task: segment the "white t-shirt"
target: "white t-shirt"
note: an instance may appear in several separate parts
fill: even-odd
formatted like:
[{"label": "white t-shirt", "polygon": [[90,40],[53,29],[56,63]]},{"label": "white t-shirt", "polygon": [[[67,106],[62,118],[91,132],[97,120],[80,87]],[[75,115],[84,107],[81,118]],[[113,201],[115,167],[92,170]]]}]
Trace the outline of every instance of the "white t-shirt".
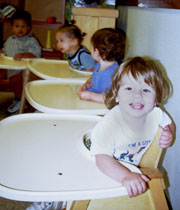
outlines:
[{"label": "white t-shirt", "polygon": [[136,165],[138,165],[143,155],[150,145],[157,131],[159,126],[164,127],[167,125],[171,124],[171,120],[168,115],[159,108],[155,107],[147,116],[144,130],[140,133],[136,133],[130,129],[124,120],[121,113],[120,107],[117,105],[96,125],[92,132],[91,137],[92,144],[91,147],[91,155],[100,154],[104,154],[109,155],[115,158],[119,161],[124,161]]}]

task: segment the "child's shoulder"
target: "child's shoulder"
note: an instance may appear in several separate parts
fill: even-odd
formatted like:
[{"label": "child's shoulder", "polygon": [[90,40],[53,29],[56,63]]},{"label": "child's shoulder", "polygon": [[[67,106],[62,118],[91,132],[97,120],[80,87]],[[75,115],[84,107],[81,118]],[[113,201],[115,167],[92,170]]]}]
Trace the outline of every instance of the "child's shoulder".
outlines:
[{"label": "child's shoulder", "polygon": [[152,111],[148,114],[147,118],[148,122],[152,124],[152,123],[156,124],[155,123],[163,127],[164,127],[169,124],[171,124],[171,118],[169,116],[165,111],[158,107],[154,107]]},{"label": "child's shoulder", "polygon": [[109,111],[104,117],[102,121],[108,122],[108,124],[111,122],[117,121],[117,118],[121,118],[121,113],[120,109],[118,105],[117,105],[110,110]]},{"label": "child's shoulder", "polygon": [[[124,121],[120,120],[122,119],[120,110],[118,106],[117,106],[113,108],[97,123],[97,124],[93,130],[93,134],[95,135],[97,134],[101,134],[106,137],[110,135],[112,130],[119,131],[121,130],[123,126],[122,125]],[[116,131],[114,134],[116,135]]]},{"label": "child's shoulder", "polygon": [[160,117],[163,113],[164,111],[159,107],[154,107],[153,109],[149,114],[150,117]]},{"label": "child's shoulder", "polygon": [[91,54],[89,50],[85,47],[84,46],[80,46],[80,47],[77,52],[78,52],[78,55],[79,57],[82,56],[80,57],[85,56],[91,56]]},{"label": "child's shoulder", "polygon": [[28,39],[37,39],[31,34],[27,34],[27,35],[23,37],[26,37]]},{"label": "child's shoulder", "polygon": [[7,40],[16,39],[16,35],[12,35],[8,37]]},{"label": "child's shoulder", "polygon": [[38,43],[38,40],[31,34],[29,34],[25,36],[24,39],[25,41],[34,43]]}]

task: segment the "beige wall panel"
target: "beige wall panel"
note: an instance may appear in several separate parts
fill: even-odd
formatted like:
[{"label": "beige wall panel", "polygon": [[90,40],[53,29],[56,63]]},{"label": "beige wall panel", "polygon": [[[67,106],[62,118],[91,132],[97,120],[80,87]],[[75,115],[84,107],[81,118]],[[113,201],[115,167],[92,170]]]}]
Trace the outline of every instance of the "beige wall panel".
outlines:
[{"label": "beige wall panel", "polygon": [[119,11],[114,9],[97,8],[88,8],[82,7],[84,8],[77,7],[73,7],[73,14],[83,16],[87,16],[100,17],[98,16],[103,17],[108,17],[117,18],[119,15]]},{"label": "beige wall panel", "polygon": [[99,20],[99,28],[107,28],[105,27],[115,28],[115,21],[117,21],[113,18],[106,18],[102,17],[104,18],[100,17]]},{"label": "beige wall panel", "polygon": [[90,51],[92,47],[91,45],[91,41],[90,43],[91,38],[94,33],[98,28],[98,18],[94,17],[86,16],[76,16],[76,15],[73,17],[76,22],[76,24],[81,30],[81,31],[86,33],[86,36],[85,36],[82,44],[86,46]]}]

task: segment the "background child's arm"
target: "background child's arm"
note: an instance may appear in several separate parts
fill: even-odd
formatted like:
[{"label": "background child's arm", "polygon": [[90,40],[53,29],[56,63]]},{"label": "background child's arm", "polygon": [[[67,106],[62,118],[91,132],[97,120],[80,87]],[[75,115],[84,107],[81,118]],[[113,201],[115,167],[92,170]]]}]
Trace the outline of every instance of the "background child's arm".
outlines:
[{"label": "background child's arm", "polygon": [[4,52],[2,51],[4,50],[0,49],[0,54]]},{"label": "background child's arm", "polygon": [[148,182],[150,180],[144,175],[132,172],[121,164],[115,159],[112,157],[108,155],[102,154],[97,154],[99,155],[95,155],[97,165],[102,172],[111,178],[117,181],[122,183],[122,184],[127,190],[129,196],[132,197],[136,196],[143,193],[146,189],[146,182]]},{"label": "background child's arm", "polygon": [[87,80],[83,85],[80,90],[80,93],[82,91],[86,91],[88,87],[92,86],[91,79],[91,77],[87,79]]},{"label": "background child's arm", "polygon": [[104,96],[101,94],[89,91],[81,91],[81,89],[78,93],[78,95],[81,100],[92,101],[99,103],[104,103]]},{"label": "background child's arm", "polygon": [[175,127],[173,123],[170,124],[164,127],[161,133],[160,140],[159,139],[159,144],[161,148],[166,148],[170,146],[173,140]]},{"label": "background child's arm", "polygon": [[92,69],[86,69],[83,71],[89,72],[93,72],[94,68],[90,68]]},{"label": "background child's arm", "polygon": [[36,56],[32,53],[28,52],[26,53],[20,53],[16,54],[13,58],[15,59],[13,60],[20,60],[24,58],[36,58]]}]

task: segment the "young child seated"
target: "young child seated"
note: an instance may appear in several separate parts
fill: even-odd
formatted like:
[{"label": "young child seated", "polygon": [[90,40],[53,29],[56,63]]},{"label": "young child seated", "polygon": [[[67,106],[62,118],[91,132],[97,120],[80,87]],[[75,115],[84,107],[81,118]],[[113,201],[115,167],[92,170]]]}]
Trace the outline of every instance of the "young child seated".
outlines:
[{"label": "young child seated", "polygon": [[174,130],[174,125],[168,116],[160,107],[165,103],[169,96],[171,91],[170,85],[157,63],[149,58],[141,57],[135,57],[129,59],[122,64],[116,73],[113,78],[111,90],[106,94],[105,103],[111,110],[94,128],[91,135],[91,152],[95,157],[97,165],[102,172],[113,179],[121,183],[127,190],[130,197],[136,196],[142,193],[146,190],[146,182],[150,181],[147,176],[133,172],[132,172],[118,161],[122,161],[139,166],[138,165],[143,155],[151,144],[154,137],[159,126],[163,128],[159,143],[160,147],[167,148],[172,142]]},{"label": "young child seated", "polygon": [[82,71],[92,71],[94,67],[95,63],[95,62],[91,56],[90,52],[83,46],[81,44],[85,35],[85,33],[82,33],[80,29],[75,25],[74,26],[73,23],[70,25],[65,25],[57,29],[56,35],[57,45],[58,50],[65,54],[66,55],[70,66],[75,69]]},{"label": "young child seated", "polygon": [[97,30],[93,35],[91,39],[91,41],[93,46],[92,53],[91,51],[92,56],[98,63],[95,65],[94,70],[92,75],[81,88],[78,94],[79,98],[83,100],[96,101],[94,102],[104,103],[104,97],[105,91],[109,92],[111,85],[112,77],[114,73],[118,67],[118,63],[117,60],[122,57],[122,56],[124,52],[124,41],[125,43],[124,35],[116,30],[111,28],[102,28],[104,29]]},{"label": "young child seated", "polygon": [[[13,15],[10,21],[11,21],[12,33],[13,31],[14,35],[10,36],[6,41],[2,50],[1,49],[1,53],[3,53],[7,56],[12,57],[16,60],[20,60],[24,58],[31,58],[40,57],[41,55],[41,48],[37,40],[31,35],[29,33],[31,29],[31,16],[27,11],[21,10],[20,11],[16,11]],[[22,91],[23,86],[22,71],[17,71],[9,70],[8,73],[8,78],[10,82],[10,86],[11,90],[15,93],[15,98],[12,104],[9,108],[8,106],[7,112],[10,114],[16,113],[19,110]]]}]

